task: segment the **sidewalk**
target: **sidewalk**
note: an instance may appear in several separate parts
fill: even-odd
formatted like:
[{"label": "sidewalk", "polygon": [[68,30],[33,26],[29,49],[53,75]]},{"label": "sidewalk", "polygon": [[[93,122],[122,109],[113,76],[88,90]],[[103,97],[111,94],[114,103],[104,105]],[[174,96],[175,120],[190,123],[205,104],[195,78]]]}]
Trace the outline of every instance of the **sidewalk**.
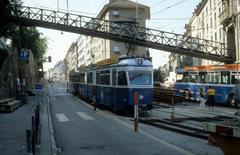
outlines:
[{"label": "sidewalk", "polygon": [[31,129],[31,118],[33,114],[34,116],[34,110],[36,109],[36,105],[39,100],[40,106],[40,124],[39,128],[41,137],[40,138],[40,145],[36,145],[36,154],[45,155],[51,155],[51,151],[54,146],[56,145],[51,143],[55,141],[51,139],[54,137],[52,136],[53,132],[51,129],[51,118],[49,114],[48,104],[47,97],[42,94],[44,94],[43,92],[40,96],[36,95],[37,96],[28,97],[28,104],[24,104],[20,107],[14,111],[10,113],[0,113],[0,155],[29,155],[29,153],[27,153],[26,142],[26,129]]},{"label": "sidewalk", "polygon": [[36,102],[36,97],[29,97],[29,99],[28,104],[24,104],[20,107],[14,111],[10,113],[0,113],[0,154],[5,155],[25,155],[27,151],[26,150],[26,130],[27,128],[31,128],[31,117],[34,112]]}]

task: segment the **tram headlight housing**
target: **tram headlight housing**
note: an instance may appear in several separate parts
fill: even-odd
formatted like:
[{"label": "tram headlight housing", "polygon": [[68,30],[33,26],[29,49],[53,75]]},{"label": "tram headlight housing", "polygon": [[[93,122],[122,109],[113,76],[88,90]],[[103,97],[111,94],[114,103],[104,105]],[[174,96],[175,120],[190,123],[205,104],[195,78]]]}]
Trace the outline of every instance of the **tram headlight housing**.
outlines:
[{"label": "tram headlight housing", "polygon": [[143,95],[139,95],[139,100],[142,100],[144,98]]}]

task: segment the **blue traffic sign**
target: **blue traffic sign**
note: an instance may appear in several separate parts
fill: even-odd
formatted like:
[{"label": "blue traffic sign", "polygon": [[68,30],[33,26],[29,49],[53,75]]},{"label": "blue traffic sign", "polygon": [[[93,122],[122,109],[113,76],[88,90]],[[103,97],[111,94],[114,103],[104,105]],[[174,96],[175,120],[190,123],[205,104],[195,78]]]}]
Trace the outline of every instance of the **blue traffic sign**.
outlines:
[{"label": "blue traffic sign", "polygon": [[35,90],[42,90],[43,86],[42,84],[35,84]]},{"label": "blue traffic sign", "polygon": [[19,55],[19,59],[24,60],[28,60],[29,58],[29,51],[25,50],[21,51],[20,51]]}]

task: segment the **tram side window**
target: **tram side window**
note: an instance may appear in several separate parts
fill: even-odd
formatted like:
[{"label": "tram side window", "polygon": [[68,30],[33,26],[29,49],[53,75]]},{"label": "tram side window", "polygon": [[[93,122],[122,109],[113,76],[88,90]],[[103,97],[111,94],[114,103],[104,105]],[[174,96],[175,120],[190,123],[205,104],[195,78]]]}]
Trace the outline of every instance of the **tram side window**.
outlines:
[{"label": "tram side window", "polygon": [[105,71],[100,71],[100,76],[99,74],[100,78],[100,84],[103,85],[110,85],[110,70],[103,70]]},{"label": "tram side window", "polygon": [[189,75],[189,82],[195,83],[198,82],[198,75],[196,73],[192,73],[190,74]]},{"label": "tram side window", "polygon": [[183,78],[183,74],[181,73],[177,73],[176,78],[176,82],[182,82]]},{"label": "tram side window", "polygon": [[88,84],[92,84],[92,72],[91,72],[87,74],[87,82]]},{"label": "tram side window", "polygon": [[97,72],[96,75],[96,84],[100,84],[99,81],[99,72]]},{"label": "tram side window", "polygon": [[113,70],[112,73],[112,84],[115,85],[116,85],[116,70]]},{"label": "tram side window", "polygon": [[188,82],[189,76],[188,77],[189,73],[188,72],[184,72],[183,75],[182,83],[183,82]]},{"label": "tram side window", "polygon": [[240,82],[240,76],[238,75],[232,75],[232,84],[239,84]]},{"label": "tram side window", "polygon": [[199,83],[207,83],[207,72],[199,72]]},{"label": "tram side window", "polygon": [[127,85],[127,83],[126,72],[124,71],[119,71],[118,74],[118,85]]},{"label": "tram side window", "polygon": [[209,76],[208,80],[209,78],[209,83],[213,83],[216,84],[221,83],[220,79],[221,81],[220,74],[219,72],[209,72],[208,76]]},{"label": "tram side window", "polygon": [[230,72],[221,72],[221,83],[224,84],[230,84]]},{"label": "tram side window", "polygon": [[85,77],[85,74],[80,74],[80,81],[78,82],[83,83],[85,83],[85,79],[84,81]]}]

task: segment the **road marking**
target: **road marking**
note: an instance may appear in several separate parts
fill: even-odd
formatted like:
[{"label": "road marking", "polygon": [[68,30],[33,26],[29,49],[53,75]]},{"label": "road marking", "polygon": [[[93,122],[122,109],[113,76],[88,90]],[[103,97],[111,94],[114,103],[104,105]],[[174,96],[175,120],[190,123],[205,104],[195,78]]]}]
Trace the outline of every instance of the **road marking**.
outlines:
[{"label": "road marking", "polygon": [[94,118],[83,112],[76,112],[79,116],[86,120],[94,120]]},{"label": "road marking", "polygon": [[60,114],[56,114],[56,116],[60,123],[61,122],[68,122],[69,120],[65,114],[61,113]]},{"label": "road marking", "polygon": [[[139,132],[153,140],[170,148],[175,150],[180,153],[186,155],[193,155],[195,154],[189,151],[179,147],[173,144],[169,143],[168,142],[161,139],[155,137],[155,136],[140,129],[139,128]],[[118,116],[115,116],[115,118],[113,114],[113,116],[109,116],[108,114],[108,118],[112,119],[120,124],[121,124],[133,130],[134,129],[133,125],[123,121],[116,117]],[[97,112],[99,114],[103,116],[104,116],[104,112],[105,113],[105,117],[107,117],[106,114],[106,112],[98,109]],[[76,99],[80,101],[90,108],[94,108],[82,100],[78,98]],[[78,112],[77,113],[79,116]]]},{"label": "road marking", "polygon": [[64,93],[62,94],[54,94],[50,95],[51,97],[58,96],[69,96],[71,94]]}]

